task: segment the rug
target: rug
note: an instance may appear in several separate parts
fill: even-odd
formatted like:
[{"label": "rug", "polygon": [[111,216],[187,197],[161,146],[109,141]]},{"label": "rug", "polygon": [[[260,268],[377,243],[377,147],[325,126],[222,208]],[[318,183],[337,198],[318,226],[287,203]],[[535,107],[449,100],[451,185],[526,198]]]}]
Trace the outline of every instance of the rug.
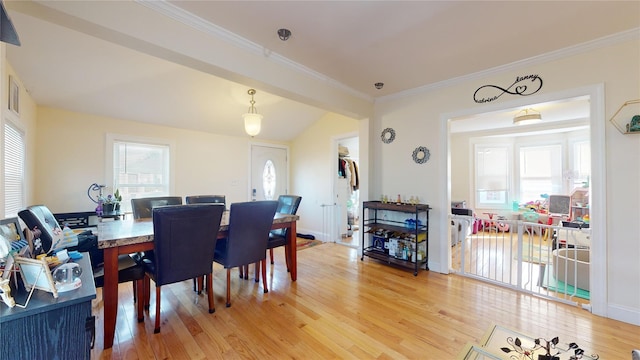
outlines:
[{"label": "rug", "polygon": [[[549,264],[552,256],[552,250],[547,246],[534,245],[532,246],[527,243],[523,243],[523,249],[522,253],[523,257],[523,261],[539,264]],[[517,259],[517,252],[514,256],[514,259]]]},{"label": "rug", "polygon": [[316,240],[306,239],[298,237],[297,240],[297,250],[301,250],[309,248],[324,243],[320,240]]},{"label": "rug", "polygon": [[548,265],[544,267],[544,273],[542,276],[541,286],[551,291],[557,292],[561,294],[573,295],[576,297],[588,300],[590,300],[590,292],[587,290],[581,289],[565,283],[559,280],[556,280],[553,275],[553,265]]}]

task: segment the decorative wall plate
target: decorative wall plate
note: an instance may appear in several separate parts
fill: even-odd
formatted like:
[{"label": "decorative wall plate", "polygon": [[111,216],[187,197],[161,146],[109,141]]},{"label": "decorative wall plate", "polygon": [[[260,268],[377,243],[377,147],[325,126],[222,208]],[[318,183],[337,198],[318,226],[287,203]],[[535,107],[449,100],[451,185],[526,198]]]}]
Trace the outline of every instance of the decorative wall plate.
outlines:
[{"label": "decorative wall plate", "polygon": [[413,152],[412,156],[414,161],[419,164],[423,164],[427,162],[428,161],[430,157],[430,153],[428,149],[427,148],[423,146],[418,146]]},{"label": "decorative wall plate", "polygon": [[388,144],[394,141],[396,134],[394,129],[390,128],[387,128],[383,130],[381,134],[381,139],[384,143]]}]

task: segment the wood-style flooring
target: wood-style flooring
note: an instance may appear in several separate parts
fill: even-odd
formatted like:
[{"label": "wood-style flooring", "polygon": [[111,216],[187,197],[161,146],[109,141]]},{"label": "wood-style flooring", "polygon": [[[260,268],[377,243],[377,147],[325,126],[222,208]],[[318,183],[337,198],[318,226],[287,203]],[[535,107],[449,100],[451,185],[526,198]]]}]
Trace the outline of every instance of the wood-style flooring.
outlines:
[{"label": "wood-style flooring", "polygon": [[478,343],[491,325],[498,324],[537,337],[551,338],[557,336],[564,342],[576,342],[589,353],[598,353],[601,359],[631,359],[631,349],[640,346],[640,327],[596,316],[580,308],[546,300],[455,275],[446,275],[424,270],[414,277],[413,272],[388,266],[366,258],[362,262],[355,249],[332,243],[327,243],[298,251],[298,280],[292,283],[285,268],[282,248],[276,249],[276,264],[268,269],[269,293],[263,294],[261,283],[238,279],[236,270],[232,271],[232,307],[225,308],[226,272],[219,265],[214,266],[214,287],[216,313],[208,314],[206,295],[195,295],[191,280],[162,287],[162,328],[159,334],[153,334],[155,291],[152,283],[150,311],[145,313],[145,323],[137,323],[131,284],[121,284],[119,288],[119,306],[114,348],[103,350],[103,312],[100,289],[92,309],[96,318],[96,344],[91,359],[404,359],[454,359],[466,343]]}]

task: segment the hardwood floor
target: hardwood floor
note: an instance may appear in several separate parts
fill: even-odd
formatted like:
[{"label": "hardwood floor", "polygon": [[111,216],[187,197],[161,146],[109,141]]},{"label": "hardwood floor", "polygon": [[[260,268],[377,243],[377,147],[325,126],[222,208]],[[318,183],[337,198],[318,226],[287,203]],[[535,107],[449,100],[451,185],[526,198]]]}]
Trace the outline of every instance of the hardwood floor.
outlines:
[{"label": "hardwood floor", "polygon": [[389,267],[370,259],[361,260],[354,249],[331,242],[298,251],[298,281],[291,282],[284,266],[284,254],[281,247],[276,249],[276,264],[268,270],[269,293],[263,294],[261,284],[237,278],[237,271],[232,271],[232,307],[225,308],[226,273],[219,265],[214,266],[215,314],[208,314],[206,295],[195,295],[191,281],[162,286],[162,333],[153,334],[155,298],[152,284],[151,310],[145,313],[145,323],[137,323],[130,284],[121,284],[116,334],[113,348],[103,350],[103,326],[101,292],[94,303],[93,311],[96,316],[96,344],[91,359],[276,359],[289,358],[312,359],[453,359],[466,343],[480,341],[486,331],[495,323],[528,334],[546,338],[559,337],[560,341],[575,342],[589,353],[598,353],[601,359],[630,359],[631,348],[639,347],[640,327],[595,316],[580,308],[550,301],[454,275],[445,275],[423,270],[415,278],[412,271]]}]

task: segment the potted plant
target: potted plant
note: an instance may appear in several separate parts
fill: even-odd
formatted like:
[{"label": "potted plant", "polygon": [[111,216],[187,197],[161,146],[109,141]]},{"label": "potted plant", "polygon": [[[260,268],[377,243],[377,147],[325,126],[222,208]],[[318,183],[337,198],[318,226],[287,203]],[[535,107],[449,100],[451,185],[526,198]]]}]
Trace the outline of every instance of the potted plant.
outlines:
[{"label": "potted plant", "polygon": [[115,193],[114,191],[115,205],[115,211],[118,212],[120,211],[120,204],[122,200],[122,197],[119,192],[119,189],[116,189]]},{"label": "potted plant", "polygon": [[103,214],[111,214],[120,210],[120,202],[122,199],[118,189],[113,195],[110,194],[106,196],[102,196],[98,198],[99,203],[98,208],[101,209]]}]

